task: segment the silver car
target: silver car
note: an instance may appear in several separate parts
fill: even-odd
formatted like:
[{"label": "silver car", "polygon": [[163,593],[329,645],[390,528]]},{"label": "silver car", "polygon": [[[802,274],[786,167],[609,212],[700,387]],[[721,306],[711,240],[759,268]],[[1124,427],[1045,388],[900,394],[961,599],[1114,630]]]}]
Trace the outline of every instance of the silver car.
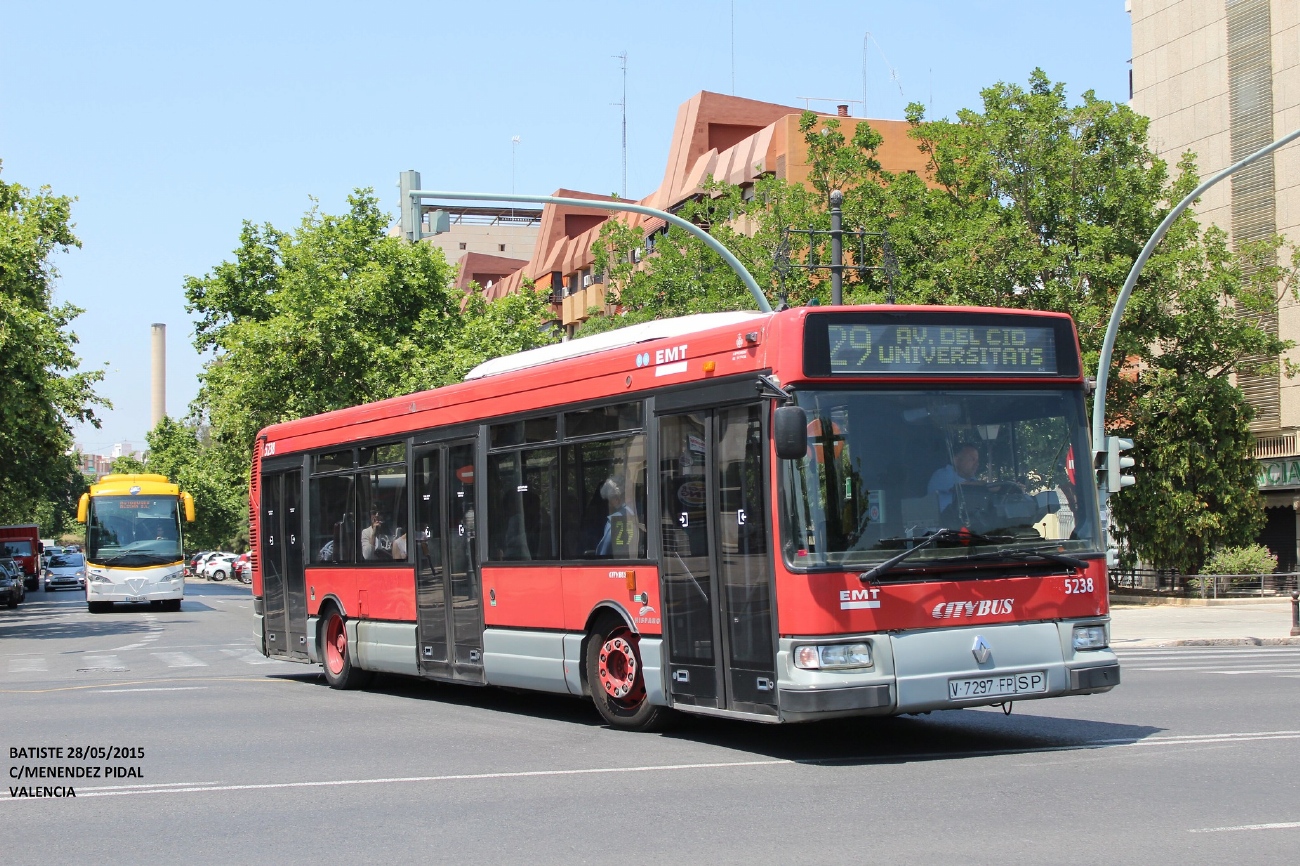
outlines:
[{"label": "silver car", "polygon": [[51,592],[57,589],[68,588],[84,588],[86,577],[86,563],[83,555],[79,553],[64,553],[52,556],[44,572],[46,592]]}]

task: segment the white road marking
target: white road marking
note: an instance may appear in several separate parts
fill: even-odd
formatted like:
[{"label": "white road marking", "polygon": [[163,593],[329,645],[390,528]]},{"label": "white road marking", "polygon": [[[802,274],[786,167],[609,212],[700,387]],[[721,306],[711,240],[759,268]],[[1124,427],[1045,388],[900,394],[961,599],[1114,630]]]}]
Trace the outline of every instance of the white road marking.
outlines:
[{"label": "white road marking", "polygon": [[1138,671],[1151,672],[1198,672],[1228,675],[1277,673],[1292,672],[1300,670],[1300,664],[1281,668],[1256,668],[1229,670],[1219,667],[1197,666],[1171,667],[1139,667],[1127,666],[1123,669],[1130,672]]},{"label": "white road marking", "polygon": [[550,770],[411,777],[406,777],[233,785],[208,785],[160,790],[104,791],[87,792],[84,796],[93,797],[162,793],[169,794],[181,793],[326,787],[449,781],[465,781],[585,775],[654,772],[792,764],[796,762],[784,759],[612,768],[594,768],[563,770]]},{"label": "white road marking", "polygon": [[208,688],[205,686],[191,686],[189,687],[156,687],[134,688],[102,689],[90,690],[90,693],[119,693],[142,692],[156,692],[190,690],[202,690]]},{"label": "white road marking", "polygon": [[88,655],[84,657],[84,666],[93,668],[102,667],[112,668],[115,667],[121,667],[122,663],[118,656],[114,655]]},{"label": "white road marking", "polygon": [[1210,833],[1244,831],[1270,830],[1283,829],[1295,829],[1300,828],[1300,822],[1285,822],[1283,823],[1261,824],[1244,825],[1210,828],[1205,828],[1193,829],[1188,832],[1194,833]]},{"label": "white road marking", "polygon": [[180,652],[153,652],[151,655],[161,660],[169,667],[188,667],[207,666],[207,663],[200,660],[186,653]]},{"label": "white road marking", "polygon": [[9,662],[9,673],[34,672],[42,672],[48,670],[47,660],[43,657],[38,657],[34,658],[11,658]]},{"label": "white road marking", "polygon": [[[901,760],[1012,756],[1067,751],[1144,746],[1196,746],[1208,743],[1267,740],[1300,739],[1300,731],[1266,731],[1165,736],[1142,740],[1124,739],[1102,740],[1068,745],[966,752],[863,755],[824,760],[800,761],[781,759],[624,767],[588,768],[423,776],[249,784],[196,783],[184,786],[111,790],[107,788],[88,789],[77,795],[91,797],[263,790],[414,783],[474,781],[679,771],[786,765],[825,766],[875,760],[895,762]],[[1199,832],[1214,832],[1241,829],[1281,829],[1300,825],[1278,824],[1206,829]],[[0,800],[0,804],[25,801],[21,799]]]},{"label": "white road marking", "polygon": [[140,648],[144,646],[144,643],[137,643],[121,647],[113,648],[112,652],[131,650]]},{"label": "white road marking", "polygon": [[251,665],[280,664],[289,664],[278,660],[265,657],[251,649],[238,650],[226,649],[222,649],[223,653]]},{"label": "white road marking", "polygon": [[99,786],[83,789],[87,791],[113,791],[133,789],[144,789],[163,788],[186,787],[219,784],[216,782],[183,782],[179,783],[168,783],[142,784],[111,786]]}]

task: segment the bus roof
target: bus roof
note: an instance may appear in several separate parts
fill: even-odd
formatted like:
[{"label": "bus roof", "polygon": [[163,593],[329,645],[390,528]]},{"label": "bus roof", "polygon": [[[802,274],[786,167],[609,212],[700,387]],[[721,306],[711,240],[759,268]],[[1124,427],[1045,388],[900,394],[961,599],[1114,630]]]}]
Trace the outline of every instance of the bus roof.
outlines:
[{"label": "bus roof", "polygon": [[763,318],[768,318],[772,315],[755,311],[725,312],[697,314],[642,323],[489,360],[472,369],[465,377],[466,381],[504,373],[659,339],[682,337],[714,328],[728,326]]},{"label": "bus roof", "polygon": [[260,455],[264,458],[356,442],[376,441],[424,429],[444,428],[627,394],[629,400],[651,389],[672,388],[742,376],[766,369],[782,369],[781,381],[791,382],[804,378],[802,338],[806,317],[830,313],[879,313],[893,316],[978,313],[1069,319],[1067,314],[1036,311],[954,307],[874,305],[849,307],[803,307],[771,313],[743,311],[702,314],[648,322],[494,359],[475,367],[462,382],[268,425],[258,433]]},{"label": "bus roof", "polygon": [[167,477],[159,474],[110,474],[90,486],[91,496],[112,495],[179,495],[179,487],[169,481]]}]

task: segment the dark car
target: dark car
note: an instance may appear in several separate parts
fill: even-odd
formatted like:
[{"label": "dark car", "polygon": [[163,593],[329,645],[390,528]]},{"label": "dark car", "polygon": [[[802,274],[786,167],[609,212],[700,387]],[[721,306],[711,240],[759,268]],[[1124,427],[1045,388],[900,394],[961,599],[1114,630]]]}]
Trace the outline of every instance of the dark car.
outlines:
[{"label": "dark car", "polygon": [[26,591],[21,566],[13,559],[9,557],[0,557],[0,601],[10,608],[14,608],[24,600]]},{"label": "dark car", "polygon": [[51,557],[50,561],[45,570],[45,591],[50,592],[56,589],[69,588],[75,589],[84,588],[86,577],[86,563],[83,555],[79,553],[65,553]]}]

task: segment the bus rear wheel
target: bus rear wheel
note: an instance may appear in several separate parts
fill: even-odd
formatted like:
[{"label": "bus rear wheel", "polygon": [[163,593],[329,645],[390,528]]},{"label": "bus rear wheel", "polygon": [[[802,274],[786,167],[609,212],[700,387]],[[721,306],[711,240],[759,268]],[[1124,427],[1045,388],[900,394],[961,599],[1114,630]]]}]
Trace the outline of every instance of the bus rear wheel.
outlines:
[{"label": "bus rear wheel", "polygon": [[650,704],[646,691],[637,635],[621,623],[606,623],[593,629],[589,635],[585,660],[587,680],[596,709],[610,726],[622,729],[647,732],[661,729],[668,720],[670,709]]},{"label": "bus rear wheel", "polygon": [[345,619],[336,608],[331,608],[319,627],[319,654],[322,661],[327,684],[332,688],[342,690],[363,688],[371,678],[370,673],[354,666],[349,657],[347,632]]}]

